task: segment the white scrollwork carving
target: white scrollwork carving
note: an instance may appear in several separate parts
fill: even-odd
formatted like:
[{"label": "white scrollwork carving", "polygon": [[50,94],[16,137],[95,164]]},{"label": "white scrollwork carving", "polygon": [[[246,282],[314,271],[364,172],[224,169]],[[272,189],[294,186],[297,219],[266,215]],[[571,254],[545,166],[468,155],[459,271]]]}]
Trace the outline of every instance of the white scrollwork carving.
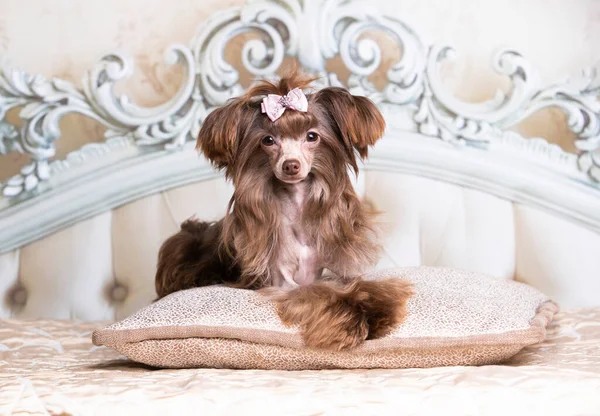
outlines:
[{"label": "white scrollwork carving", "polygon": [[[448,47],[435,46],[430,49],[424,78],[424,92],[418,101],[419,106],[414,118],[421,133],[457,143],[499,140],[511,132],[506,130],[543,108],[550,107],[558,107],[567,114],[569,128],[577,136],[575,144],[581,152],[579,156],[579,167],[595,181],[600,182],[600,79],[598,67],[584,70],[580,76],[543,89],[539,89],[539,79],[537,74],[525,59],[515,51],[502,50],[494,55],[492,62],[495,71],[510,78],[512,87],[508,95],[499,90],[494,98],[483,103],[475,104],[462,102],[451,95],[444,87],[439,76],[439,61],[453,56],[453,50]],[[547,151],[556,154],[556,146]]]},{"label": "white scrollwork carving", "polygon": [[436,136],[455,143],[463,144],[467,141],[479,142],[492,140],[503,135],[503,123],[518,113],[520,107],[533,93],[537,84],[535,75],[520,55],[513,51],[503,50],[495,54],[493,61],[495,70],[499,73],[510,77],[514,88],[508,96],[499,90],[493,99],[478,104],[466,103],[457,99],[446,90],[439,76],[439,64],[442,60],[454,57],[454,50],[447,46],[433,46],[430,50],[425,71],[424,92],[418,101],[418,110],[414,117],[421,133],[431,136]]},{"label": "white scrollwork carving", "polygon": [[19,144],[18,139],[18,132],[16,128],[10,124],[0,120],[0,154],[7,154],[13,151],[17,151],[22,152],[22,149]]},{"label": "white scrollwork carving", "polygon": [[[446,91],[438,74],[440,61],[452,56],[452,48],[436,46],[428,48],[414,30],[400,20],[384,16],[368,2],[357,0],[249,0],[246,6],[216,13],[205,22],[189,46],[173,45],[165,52],[166,63],[184,67],[184,77],[178,92],[166,103],[150,108],[139,107],[126,96],[116,96],[115,82],[127,79],[133,71],[133,63],[126,57],[116,54],[105,56],[85,75],[81,89],[61,80],[33,76],[5,65],[0,68],[0,155],[15,151],[29,155],[32,160],[20,173],[1,185],[4,197],[25,196],[56,172],[67,169],[69,157],[57,170],[49,168],[49,160],[55,156],[55,142],[60,136],[59,120],[68,113],[78,113],[96,120],[106,127],[106,140],[122,138],[141,146],[176,149],[195,137],[204,118],[214,107],[243,92],[238,71],[224,58],[229,41],[241,34],[252,34],[242,47],[242,64],[254,77],[266,77],[274,74],[287,56],[295,57],[305,69],[325,76],[320,85],[342,85],[334,74],[327,74],[326,61],[338,56],[351,73],[346,86],[355,93],[366,95],[378,102],[416,109],[413,115],[414,125],[421,133],[455,143],[487,142],[503,138],[507,129],[539,109],[550,106],[560,107],[568,116],[569,126],[577,136],[576,145],[580,151],[579,168],[600,183],[600,164],[599,77],[596,69],[583,73],[581,77],[541,90],[536,73],[518,53],[506,49],[493,56],[493,69],[511,79],[513,89],[507,94],[500,92],[491,100],[477,104],[461,102]],[[387,71],[387,84],[380,92],[368,79],[382,65],[382,47],[367,35],[374,31],[386,33],[402,50],[401,58]],[[7,112],[14,107],[20,108],[21,127],[17,129],[4,120]]]},{"label": "white scrollwork carving", "polygon": [[550,107],[559,107],[567,116],[567,122],[570,129],[576,136],[575,145],[581,152],[579,156],[579,168],[597,182],[600,182],[600,62],[597,66],[583,70],[579,76],[567,79],[565,81],[541,90],[534,95],[526,104],[521,119],[526,117],[543,108]]},{"label": "white scrollwork carving", "polygon": [[[324,3],[318,15],[319,29],[319,39],[312,45],[320,45],[323,57],[329,59],[339,55],[351,74],[348,82],[349,86],[377,101],[385,101],[398,104],[406,104],[414,101],[423,93],[423,71],[426,54],[426,48],[417,34],[402,21],[384,16],[370,4],[363,2],[344,1],[344,2],[329,1]],[[387,72],[388,83],[381,93],[367,79],[381,66],[382,56],[381,47],[374,40],[364,37],[365,33],[379,31],[391,36],[402,50],[402,57]]]}]

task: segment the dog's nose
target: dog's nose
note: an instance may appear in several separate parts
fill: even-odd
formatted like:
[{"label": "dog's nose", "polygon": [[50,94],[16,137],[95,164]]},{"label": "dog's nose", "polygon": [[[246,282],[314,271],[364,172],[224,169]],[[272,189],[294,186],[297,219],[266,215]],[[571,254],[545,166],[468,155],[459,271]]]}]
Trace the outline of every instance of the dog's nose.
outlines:
[{"label": "dog's nose", "polygon": [[287,175],[292,176],[297,174],[300,170],[300,164],[299,160],[295,159],[289,159],[284,162],[282,166],[283,172]]}]

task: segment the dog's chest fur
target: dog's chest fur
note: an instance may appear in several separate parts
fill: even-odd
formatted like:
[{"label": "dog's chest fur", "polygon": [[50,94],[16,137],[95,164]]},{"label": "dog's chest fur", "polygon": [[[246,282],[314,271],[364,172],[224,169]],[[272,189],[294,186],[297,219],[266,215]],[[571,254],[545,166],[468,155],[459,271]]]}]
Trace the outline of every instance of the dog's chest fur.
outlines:
[{"label": "dog's chest fur", "polygon": [[279,251],[272,272],[274,286],[285,286],[306,285],[315,280],[321,273],[319,254],[313,237],[308,234],[302,220],[304,206],[309,190],[309,186],[303,182],[295,185],[291,185],[279,190],[280,207],[282,216],[281,222]]}]

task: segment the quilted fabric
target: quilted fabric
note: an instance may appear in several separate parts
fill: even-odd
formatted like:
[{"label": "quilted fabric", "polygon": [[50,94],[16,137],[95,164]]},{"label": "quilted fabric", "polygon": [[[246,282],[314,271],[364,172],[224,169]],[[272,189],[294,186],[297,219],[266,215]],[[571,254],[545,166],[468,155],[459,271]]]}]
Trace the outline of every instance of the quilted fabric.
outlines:
[{"label": "quilted fabric", "polygon": [[335,352],[314,350],[304,347],[298,328],[288,328],[280,322],[273,304],[255,292],[218,286],[192,289],[174,293],[122,320],[94,333],[94,344],[110,346],[136,361],[159,367],[213,367],[279,369],[431,367],[449,365],[479,365],[500,362],[514,355],[524,347],[544,340],[546,326],[558,308],[548,297],[531,287],[517,282],[491,278],[481,274],[453,269],[420,267],[383,270],[367,277],[373,279],[395,277],[412,282],[416,292],[407,305],[407,319],[386,337],[368,341],[351,351]]}]

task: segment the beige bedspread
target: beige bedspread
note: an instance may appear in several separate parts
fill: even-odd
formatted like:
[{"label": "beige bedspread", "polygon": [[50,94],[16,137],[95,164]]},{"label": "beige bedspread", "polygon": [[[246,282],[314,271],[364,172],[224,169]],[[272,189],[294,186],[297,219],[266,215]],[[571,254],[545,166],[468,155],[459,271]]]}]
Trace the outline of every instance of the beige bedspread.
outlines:
[{"label": "beige bedspread", "polygon": [[157,414],[164,415],[196,414],[200,415],[235,414],[319,415],[323,414],[364,415],[400,414],[467,415],[600,415],[600,308],[568,311],[559,314],[549,329],[549,338],[546,342],[526,349],[504,366],[457,367],[405,370],[317,371],[296,372],[199,369],[181,370],[154,370],[128,361],[110,349],[92,346],[90,337],[93,329],[103,327],[106,323],[0,320],[0,415],[62,414],[83,415]]}]

